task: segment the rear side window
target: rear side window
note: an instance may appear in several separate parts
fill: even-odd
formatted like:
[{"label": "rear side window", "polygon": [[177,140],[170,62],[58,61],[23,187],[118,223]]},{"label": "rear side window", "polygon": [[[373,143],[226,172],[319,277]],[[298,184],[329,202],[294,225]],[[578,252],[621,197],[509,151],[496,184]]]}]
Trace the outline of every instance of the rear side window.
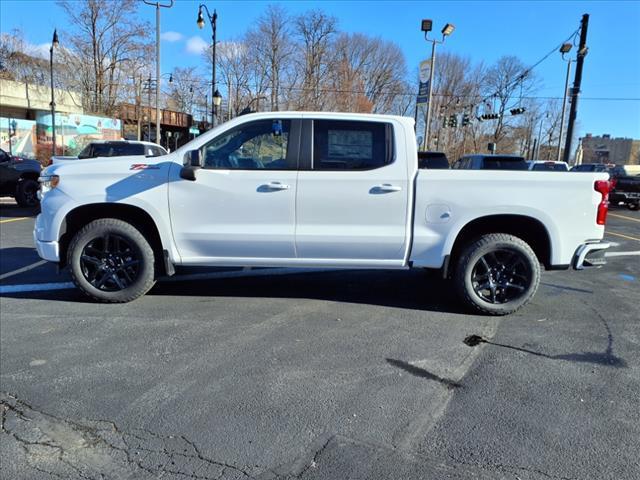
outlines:
[{"label": "rear side window", "polygon": [[313,131],[313,170],[369,170],[383,167],[393,162],[393,131],[390,124],[373,122],[322,120],[315,120]]}]

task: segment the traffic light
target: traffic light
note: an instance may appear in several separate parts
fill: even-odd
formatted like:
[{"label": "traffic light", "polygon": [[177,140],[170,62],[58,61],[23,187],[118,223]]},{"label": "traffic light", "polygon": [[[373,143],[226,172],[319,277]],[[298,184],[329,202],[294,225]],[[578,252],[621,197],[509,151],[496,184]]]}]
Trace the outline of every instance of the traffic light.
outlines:
[{"label": "traffic light", "polygon": [[523,107],[517,107],[519,108],[514,108],[510,110],[511,115],[516,115],[524,113],[527,110]]},{"label": "traffic light", "polygon": [[448,119],[445,117],[443,117],[442,129],[443,128],[447,128],[448,124]]},{"label": "traffic light", "polygon": [[462,118],[462,127],[466,127],[467,126],[471,123],[469,115],[465,113]]},{"label": "traffic light", "polygon": [[453,114],[449,116],[449,119],[448,126],[453,128],[457,128],[458,124],[457,115]]},{"label": "traffic light", "polygon": [[496,113],[491,113],[493,114],[485,114],[481,115],[480,119],[483,120],[485,120],[498,119],[500,115]]}]

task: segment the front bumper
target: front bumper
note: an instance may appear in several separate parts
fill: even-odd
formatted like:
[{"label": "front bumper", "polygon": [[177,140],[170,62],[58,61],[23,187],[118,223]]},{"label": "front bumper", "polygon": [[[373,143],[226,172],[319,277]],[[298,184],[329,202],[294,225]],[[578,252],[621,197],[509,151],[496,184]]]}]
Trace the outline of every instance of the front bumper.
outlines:
[{"label": "front bumper", "polygon": [[573,259],[573,269],[580,270],[587,268],[594,267],[598,268],[606,264],[605,250],[611,246],[609,242],[601,241],[596,241],[592,242],[589,242],[582,245],[577,249]]},{"label": "front bumper", "polygon": [[34,241],[38,255],[45,260],[53,262],[59,262],[59,243],[56,241],[44,241],[38,240],[36,230],[34,230],[33,235]]}]

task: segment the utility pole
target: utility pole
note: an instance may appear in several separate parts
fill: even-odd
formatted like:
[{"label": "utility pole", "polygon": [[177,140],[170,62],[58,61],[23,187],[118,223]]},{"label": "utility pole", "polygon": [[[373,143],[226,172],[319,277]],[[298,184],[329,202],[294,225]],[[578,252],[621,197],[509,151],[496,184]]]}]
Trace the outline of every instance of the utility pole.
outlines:
[{"label": "utility pole", "polygon": [[561,113],[560,128],[558,143],[557,156],[556,161],[560,161],[561,155],[561,146],[563,138],[563,134],[565,115],[567,94],[572,60],[567,61],[567,68],[563,101]]},{"label": "utility pole", "polygon": [[583,69],[584,59],[587,53],[588,49],[586,45],[589,16],[589,14],[584,14],[581,21],[580,36],[580,41],[577,54],[576,68],[573,87],[571,90],[571,104],[568,122],[563,160],[568,164],[572,149],[572,139],[574,131],[575,121],[577,116],[578,98],[580,91]]},{"label": "utility pole", "polygon": [[170,3],[166,4],[160,3],[159,1],[155,2],[151,2],[147,0],[143,0],[145,4],[157,7],[156,8],[156,81],[157,81],[155,97],[156,123],[156,143],[160,144],[161,132],[160,107],[159,106],[159,94],[161,86],[160,65],[160,7],[166,8],[170,8],[173,6],[174,0],[169,0]]},{"label": "utility pole", "polygon": [[147,81],[148,104],[148,139],[147,139],[150,143],[151,139],[151,98],[152,80],[150,75]]}]

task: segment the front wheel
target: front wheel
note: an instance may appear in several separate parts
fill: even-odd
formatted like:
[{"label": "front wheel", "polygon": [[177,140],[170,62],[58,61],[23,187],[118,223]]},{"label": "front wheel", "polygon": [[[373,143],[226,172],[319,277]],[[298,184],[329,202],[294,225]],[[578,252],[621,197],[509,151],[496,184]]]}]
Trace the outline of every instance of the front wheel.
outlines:
[{"label": "front wheel", "polygon": [[488,234],[479,238],[466,247],[459,258],[455,273],[455,282],[458,293],[467,305],[479,312],[491,315],[506,315],[514,312],[530,301],[538,288],[540,277],[540,263],[530,246],[520,238],[506,234]]},{"label": "front wheel", "polygon": [[131,301],[145,294],[155,284],[154,259],[154,251],[140,231],[130,224],[118,219],[107,218],[93,221],[85,226],[73,237],[68,250],[68,261],[73,281],[83,293],[96,300],[108,303],[122,303]]},{"label": "front wheel", "polygon": [[20,181],[17,187],[16,196],[16,201],[20,207],[33,207],[37,206],[39,202],[37,197],[37,193],[39,189],[39,185],[38,182],[32,179],[25,179]]}]

